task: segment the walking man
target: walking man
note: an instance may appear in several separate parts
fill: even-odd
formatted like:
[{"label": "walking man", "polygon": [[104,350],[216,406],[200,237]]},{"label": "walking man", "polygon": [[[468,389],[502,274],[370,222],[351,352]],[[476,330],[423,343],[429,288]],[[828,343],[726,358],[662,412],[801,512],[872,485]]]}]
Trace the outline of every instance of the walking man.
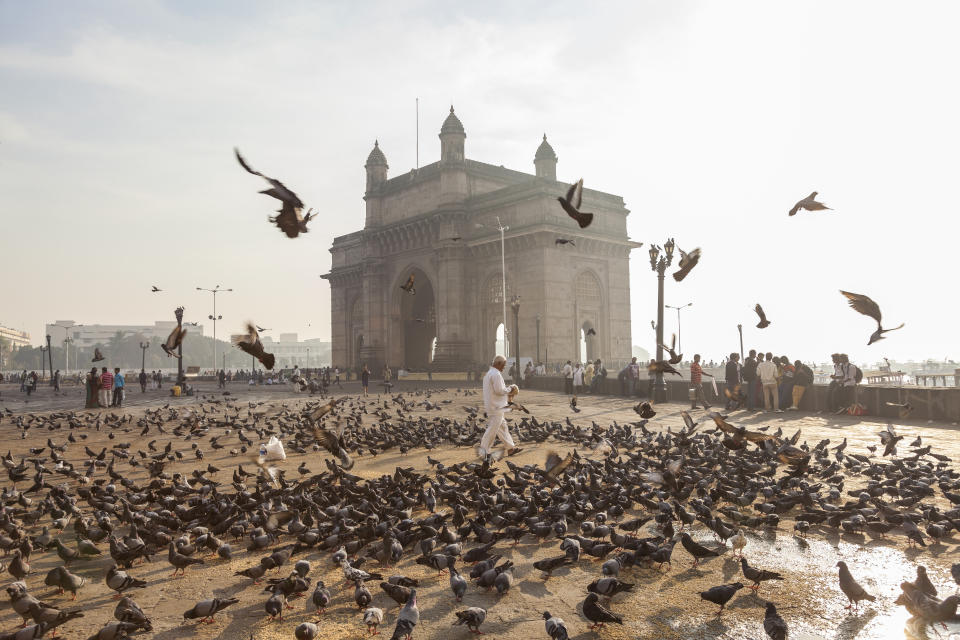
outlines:
[{"label": "walking man", "polygon": [[775,412],[780,412],[777,384],[777,366],[773,361],[773,353],[767,352],[765,361],[758,364],[757,371],[762,387],[764,406],[765,410],[770,411],[772,405]]},{"label": "walking man", "polygon": [[630,392],[631,396],[636,396],[638,392],[639,376],[640,367],[637,362],[637,358],[633,357],[629,366],[629,374],[631,386],[631,390]]},{"label": "walking man", "polygon": [[54,374],[53,379],[54,389],[55,393],[60,391],[60,372],[58,368]]},{"label": "walking man", "polygon": [[143,369],[142,369],[138,377],[138,381],[141,387],[141,393],[145,393],[147,384],[147,375]]},{"label": "walking man", "polygon": [[122,402],[124,398],[125,386],[125,380],[119,367],[114,369],[114,387],[112,405],[118,408],[122,408]]},{"label": "walking man", "polygon": [[105,408],[111,406],[112,400],[113,376],[109,371],[107,367],[104,366],[99,377],[100,381],[99,400],[100,406]]},{"label": "walking man", "polygon": [[698,409],[697,402],[702,402],[704,410],[709,410],[710,406],[705,397],[702,384],[702,376],[714,377],[712,374],[704,373],[700,364],[701,354],[695,354],[693,361],[690,366],[691,387],[694,392],[691,399],[692,404],[691,409]]},{"label": "walking man", "polygon": [[503,441],[506,448],[504,454],[509,455],[517,451],[514,441],[509,432],[504,415],[509,410],[507,406],[510,394],[516,394],[519,390],[516,385],[506,386],[502,376],[502,372],[506,364],[506,359],[498,354],[494,359],[490,368],[483,379],[483,395],[484,407],[488,415],[488,424],[479,446],[478,455],[483,458],[490,454],[491,449],[497,438]]}]

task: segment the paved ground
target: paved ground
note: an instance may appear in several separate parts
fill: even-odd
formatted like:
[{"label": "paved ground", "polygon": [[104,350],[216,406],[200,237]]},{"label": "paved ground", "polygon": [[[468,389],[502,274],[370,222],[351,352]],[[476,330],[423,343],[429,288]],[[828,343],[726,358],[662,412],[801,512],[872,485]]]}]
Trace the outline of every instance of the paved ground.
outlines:
[{"label": "paved ground", "polygon": [[[921,550],[907,549],[902,537],[878,539],[856,535],[794,537],[791,520],[785,519],[777,530],[751,538],[745,552],[752,565],[784,572],[785,581],[764,586],[759,597],[748,593],[734,598],[722,620],[713,619],[713,607],[702,606],[696,594],[703,589],[739,579],[739,566],[727,554],[691,570],[689,557],[678,544],[671,572],[634,567],[620,577],[638,585],[633,594],[617,595],[612,608],[624,615],[626,625],[593,633],[577,610],[587,584],[599,574],[598,566],[587,560],[545,582],[531,566],[534,560],[557,554],[556,543],[537,544],[528,537],[507,553],[516,563],[516,587],[500,600],[471,586],[461,606],[452,601],[445,576],[439,579],[406,554],[397,571],[424,580],[420,593],[421,622],[413,636],[418,640],[469,637],[464,627],[451,627],[454,609],[477,605],[489,609],[484,629],[493,638],[545,638],[540,612],[547,609],[566,620],[573,638],[765,638],[761,625],[765,597],[778,603],[791,628],[791,638],[868,639],[915,637],[906,627],[907,613],[893,604],[901,581],[914,578],[916,562],[923,563],[943,595],[956,589],[949,575],[950,564],[960,560],[957,537]],[[254,563],[260,555],[240,551],[231,562],[215,560],[188,571],[187,578],[172,580],[164,554],[130,572],[150,584],[134,597],[154,619],[155,631],[144,636],[167,640],[186,638],[258,639],[292,638],[295,625],[309,618],[299,600],[281,624],[264,621],[262,590],[232,573]],[[82,607],[86,616],[65,626],[66,638],[85,638],[111,619],[114,604],[102,580],[109,557],[78,563],[70,568],[89,579],[76,604],[43,586],[43,575],[58,563],[55,554],[36,554],[28,581],[32,592],[61,608]],[[865,419],[804,414],[751,414],[736,412],[728,419],[736,425],[782,427],[788,434],[800,427],[811,446],[823,438],[850,441],[848,452],[865,453],[885,424]],[[307,399],[283,387],[254,387],[233,383],[226,398],[210,383],[193,398],[170,399],[165,392],[131,393],[124,413],[139,415],[144,407],[170,404],[181,409],[222,411],[223,405],[204,404],[202,398],[232,401],[246,410],[248,402],[265,402],[255,410],[268,413],[300,405]],[[18,414],[79,409],[83,391],[72,387],[57,397],[45,388],[27,402],[14,386],[0,386],[0,406]],[[323,639],[361,637],[364,632],[350,591],[335,592],[333,605],[320,623]],[[621,398],[583,396],[579,402],[582,412],[571,418],[580,425],[633,422],[632,402]],[[897,428],[909,440],[919,435],[937,450],[960,461],[960,443],[956,426],[904,421]],[[424,450],[404,456],[392,452],[359,458],[353,473],[367,478],[390,472],[400,464],[430,474]],[[835,562],[844,558],[860,582],[879,598],[855,615],[848,614],[837,584]],[[181,614],[197,600],[214,595],[236,595],[242,601],[210,625],[181,625]],[[522,402],[540,419],[564,419],[570,415],[565,397],[554,393],[522,392]],[[63,443],[67,430],[34,432],[22,441],[8,414],[0,425],[0,432],[15,455],[51,439]],[[478,395],[465,396],[451,387],[444,391],[433,389],[431,400],[451,399],[439,414],[462,420],[464,405],[477,406]],[[312,577],[333,585],[340,581],[339,569],[333,570],[324,553],[307,554],[315,567]],[[681,405],[662,405],[649,427],[679,429]],[[223,483],[236,463],[246,461],[224,450],[207,452],[205,461],[222,468]],[[319,454],[291,455],[283,466],[293,478],[301,461],[317,473],[324,468]],[[446,446],[429,453],[446,464],[474,458],[472,450]],[[529,447],[513,461],[543,465],[545,450]],[[107,431],[84,430],[90,436],[83,444],[95,450],[107,444]],[[115,439],[143,446],[135,429],[119,428]],[[10,630],[19,622],[8,608],[0,618],[0,630]],[[167,470],[188,473],[197,464],[187,457]],[[80,444],[71,447],[65,458],[78,463],[86,457]],[[386,609],[391,602],[372,584],[376,604]],[[183,440],[169,436],[176,450],[190,452]],[[392,628],[396,613],[389,612],[383,629]],[[347,384],[344,393],[356,394],[356,383]],[[709,539],[699,524],[695,538]],[[142,471],[129,471],[130,478],[142,480]],[[403,383],[399,389],[419,387],[422,383]],[[565,453],[571,445],[548,445]],[[62,538],[72,543],[71,528]],[[429,418],[439,413],[421,411]],[[960,636],[960,625],[950,631]]]}]

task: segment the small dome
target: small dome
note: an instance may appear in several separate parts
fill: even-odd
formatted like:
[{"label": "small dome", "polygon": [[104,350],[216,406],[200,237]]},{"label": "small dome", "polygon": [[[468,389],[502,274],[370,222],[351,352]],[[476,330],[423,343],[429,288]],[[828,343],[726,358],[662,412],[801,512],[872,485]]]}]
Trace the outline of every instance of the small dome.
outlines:
[{"label": "small dome", "polygon": [[387,166],[387,161],[384,154],[379,147],[378,141],[375,141],[374,147],[371,151],[366,161],[366,166]]},{"label": "small dome", "polygon": [[547,141],[546,136],[544,133],[542,142],[538,148],[535,155],[535,160],[540,160],[545,159],[556,160],[557,157],[551,145]]},{"label": "small dome", "polygon": [[449,114],[445,120],[441,128],[441,134],[453,133],[464,134],[465,136],[465,130],[459,118],[455,115],[453,106],[451,105]]}]

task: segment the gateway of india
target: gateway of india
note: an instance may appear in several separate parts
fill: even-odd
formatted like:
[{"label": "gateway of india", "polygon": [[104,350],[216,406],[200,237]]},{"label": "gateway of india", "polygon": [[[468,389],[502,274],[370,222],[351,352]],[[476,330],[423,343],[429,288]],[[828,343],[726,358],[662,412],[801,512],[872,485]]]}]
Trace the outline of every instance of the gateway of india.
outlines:
[{"label": "gateway of india", "polygon": [[[581,230],[556,201],[570,185],[556,179],[557,156],[545,136],[534,154],[534,175],[466,158],[464,126],[452,109],[440,128],[440,161],[389,179],[387,158],[376,141],[366,161],[366,217],[363,229],[334,239],[330,272],[322,276],[331,284],[332,362],[338,366],[356,368],[366,364],[376,376],[385,365],[411,370],[464,371],[491,360],[495,353],[498,327],[504,320],[501,249],[506,271],[506,334],[511,357],[516,356],[518,342],[521,362],[580,361],[583,346],[588,360],[602,358],[609,368],[630,358],[632,346],[628,263],[631,249],[639,245],[627,239],[626,210],[622,197],[584,188],[581,210],[596,214],[591,225]],[[514,340],[514,300],[518,305],[519,341]],[[413,274],[415,295],[400,288]],[[573,239],[576,246],[555,243],[558,238]],[[506,229],[502,246],[498,220]]]}]

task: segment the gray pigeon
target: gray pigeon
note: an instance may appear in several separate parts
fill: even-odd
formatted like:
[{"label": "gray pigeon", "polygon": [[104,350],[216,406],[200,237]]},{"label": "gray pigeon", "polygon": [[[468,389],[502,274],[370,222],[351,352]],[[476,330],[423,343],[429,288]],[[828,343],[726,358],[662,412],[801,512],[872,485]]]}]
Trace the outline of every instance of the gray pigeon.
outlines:
[{"label": "gray pigeon", "polygon": [[485,609],[478,607],[471,607],[467,609],[454,612],[458,619],[453,625],[466,625],[470,631],[479,634],[479,627],[485,619],[486,613]]},{"label": "gray pigeon", "polygon": [[214,598],[200,601],[182,615],[184,619],[193,619],[200,618],[201,622],[213,620],[213,616],[220,611],[230,606],[239,602],[238,598]]},{"label": "gray pigeon", "polygon": [[363,623],[367,626],[368,634],[373,635],[377,634],[377,628],[383,621],[384,613],[382,609],[375,607],[370,607],[365,610],[363,616]]},{"label": "gray pigeon", "polygon": [[561,618],[553,616],[549,611],[544,611],[543,616],[545,623],[545,630],[548,636],[553,640],[569,640],[568,632],[566,628],[565,623]]},{"label": "gray pigeon", "polygon": [[297,626],[294,631],[295,640],[314,640],[319,634],[319,628],[315,623],[305,622]]}]

